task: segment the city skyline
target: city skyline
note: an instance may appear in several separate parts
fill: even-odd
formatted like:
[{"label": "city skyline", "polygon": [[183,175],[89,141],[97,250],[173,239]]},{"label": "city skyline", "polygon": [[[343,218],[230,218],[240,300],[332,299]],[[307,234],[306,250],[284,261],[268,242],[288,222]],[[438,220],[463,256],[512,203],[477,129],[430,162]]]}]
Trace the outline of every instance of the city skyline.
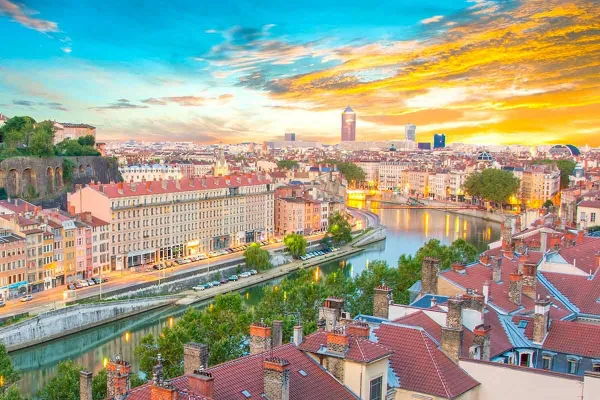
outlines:
[{"label": "city skyline", "polygon": [[287,132],[295,132],[305,141],[339,142],[339,113],[348,104],[361,115],[356,128],[359,140],[375,136],[383,140],[402,139],[406,123],[418,125],[416,141],[430,141],[437,132],[445,132],[448,142],[516,144],[543,144],[564,143],[600,146],[600,51],[597,25],[600,9],[598,2],[553,0],[511,1],[476,0],[457,2],[427,0],[416,6],[401,0],[382,9],[366,9],[358,2],[348,2],[342,13],[334,2],[252,6],[233,0],[201,9],[190,4],[167,7],[151,1],[143,8],[112,2],[99,11],[95,3],[84,1],[61,7],[35,0],[24,5],[13,0],[0,1],[0,34],[12,39],[4,43],[0,80],[0,112],[8,116],[30,115],[36,118],[95,125],[100,139],[186,140],[204,143],[275,140]]}]

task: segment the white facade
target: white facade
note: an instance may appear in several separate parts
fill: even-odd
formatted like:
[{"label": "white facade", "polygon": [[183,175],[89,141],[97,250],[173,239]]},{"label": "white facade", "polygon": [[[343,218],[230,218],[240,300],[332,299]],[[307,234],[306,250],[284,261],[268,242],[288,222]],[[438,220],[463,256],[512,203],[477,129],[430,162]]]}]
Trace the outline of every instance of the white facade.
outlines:
[{"label": "white facade", "polygon": [[136,165],[120,167],[119,168],[124,182],[136,182],[160,180],[167,180],[172,179],[177,180],[182,178],[182,174],[179,167],[167,165],[155,164],[151,165]]}]

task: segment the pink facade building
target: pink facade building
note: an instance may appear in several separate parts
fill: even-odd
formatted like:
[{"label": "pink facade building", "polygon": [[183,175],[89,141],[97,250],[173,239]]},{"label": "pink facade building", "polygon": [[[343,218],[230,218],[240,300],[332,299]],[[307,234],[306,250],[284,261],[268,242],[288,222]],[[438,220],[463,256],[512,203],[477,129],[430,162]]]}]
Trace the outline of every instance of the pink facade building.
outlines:
[{"label": "pink facade building", "polygon": [[0,300],[4,301],[16,296],[21,292],[25,292],[27,287],[26,258],[26,242],[25,238],[17,235],[11,231],[6,229],[0,229]]}]

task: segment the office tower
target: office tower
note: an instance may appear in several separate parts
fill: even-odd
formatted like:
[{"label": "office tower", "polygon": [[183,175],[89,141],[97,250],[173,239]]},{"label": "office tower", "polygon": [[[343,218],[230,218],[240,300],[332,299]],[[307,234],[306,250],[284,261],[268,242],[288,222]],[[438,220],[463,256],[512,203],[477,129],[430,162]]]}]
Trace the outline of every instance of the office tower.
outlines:
[{"label": "office tower", "polygon": [[429,142],[419,142],[417,148],[423,150],[431,150],[431,143]]},{"label": "office tower", "polygon": [[288,132],[290,133],[285,133],[285,139],[283,139],[287,142],[294,142],[296,139],[296,134],[294,133]]},{"label": "office tower", "polygon": [[416,125],[412,124],[409,124],[405,125],[405,138],[406,140],[415,141],[416,139]]},{"label": "office tower", "polygon": [[356,114],[349,105],[343,112],[342,115],[341,138],[341,142],[348,141],[356,141]]},{"label": "office tower", "polygon": [[434,137],[434,149],[438,149],[438,148],[442,149],[445,148],[445,141],[446,139],[445,134],[435,134]]}]

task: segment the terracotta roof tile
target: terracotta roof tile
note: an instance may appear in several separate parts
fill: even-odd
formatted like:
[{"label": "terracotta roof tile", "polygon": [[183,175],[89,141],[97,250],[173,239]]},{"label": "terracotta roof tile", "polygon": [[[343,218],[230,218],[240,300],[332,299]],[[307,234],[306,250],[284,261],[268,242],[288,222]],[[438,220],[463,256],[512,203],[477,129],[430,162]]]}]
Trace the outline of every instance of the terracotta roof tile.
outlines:
[{"label": "terracotta roof tile", "polygon": [[600,325],[580,322],[566,321],[552,321],[549,332],[542,345],[543,349],[569,354],[592,358],[600,358],[600,343],[598,339],[600,336]]},{"label": "terracotta roof tile", "polygon": [[543,277],[562,294],[568,299],[568,301],[577,307],[581,313],[597,315],[600,315],[600,274],[596,274],[594,279],[590,280],[587,276],[571,275],[558,273],[542,272]]},{"label": "terracotta roof tile", "polygon": [[[377,343],[375,343],[366,338],[360,338],[350,335],[349,338],[349,348],[345,355],[345,358],[352,361],[368,363],[382,358],[393,353],[391,350]],[[300,346],[300,349],[312,353],[316,353],[324,347],[326,347],[327,341],[327,332],[323,331],[319,331],[307,336]]]}]

